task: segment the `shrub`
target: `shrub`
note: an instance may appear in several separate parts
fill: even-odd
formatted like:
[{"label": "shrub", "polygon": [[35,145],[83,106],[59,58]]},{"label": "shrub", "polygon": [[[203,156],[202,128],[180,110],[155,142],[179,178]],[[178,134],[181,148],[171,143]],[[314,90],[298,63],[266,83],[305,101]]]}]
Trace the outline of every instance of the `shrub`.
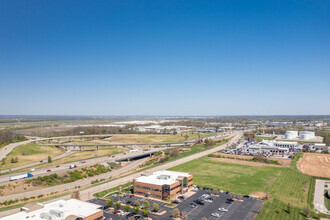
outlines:
[{"label": "shrub", "polygon": [[146,209],[143,209],[142,211],[142,215],[148,217],[148,216],[150,213],[150,211]]},{"label": "shrub", "polygon": [[129,206],[128,204],[124,206],[124,209],[127,213],[129,211],[131,207],[130,208],[130,204]]},{"label": "shrub", "polygon": [[120,202],[116,202],[115,204],[115,208],[116,210],[120,209],[121,205],[121,203]]},{"label": "shrub", "polygon": [[138,214],[139,211],[139,207],[134,207],[133,210],[134,213],[137,214]]},{"label": "shrub", "polygon": [[157,203],[153,203],[152,210],[153,208],[153,211],[157,212],[159,209],[159,205]]},{"label": "shrub", "polygon": [[180,212],[178,208],[175,208],[172,213],[172,217],[176,218],[180,216]]},{"label": "shrub", "polygon": [[110,208],[113,204],[113,201],[114,200],[110,199],[106,201],[107,204]]}]

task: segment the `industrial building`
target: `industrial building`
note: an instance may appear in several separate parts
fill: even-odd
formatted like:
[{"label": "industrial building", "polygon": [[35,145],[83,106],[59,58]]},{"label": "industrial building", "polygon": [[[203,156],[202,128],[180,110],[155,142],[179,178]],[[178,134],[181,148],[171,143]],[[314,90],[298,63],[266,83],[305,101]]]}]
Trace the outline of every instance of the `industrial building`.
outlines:
[{"label": "industrial building", "polygon": [[254,145],[249,146],[249,153],[282,153],[287,154],[291,151],[293,151],[298,148],[298,143],[296,142],[278,142],[274,140],[263,140],[263,141]]},{"label": "industrial building", "polygon": [[3,220],[16,220],[20,219],[39,220],[94,220],[103,218],[103,210],[102,206],[79,200],[75,199],[71,199],[69,200],[58,200],[47,204],[35,203],[29,203],[23,207],[22,207],[20,212],[1,218]]},{"label": "industrial building", "polygon": [[193,176],[188,173],[171,171],[165,170],[157,171],[150,175],[144,175],[134,179],[133,183],[134,189],[134,194],[142,196],[149,197],[160,200],[169,198],[170,199],[174,199],[178,196],[183,194],[193,187]]}]

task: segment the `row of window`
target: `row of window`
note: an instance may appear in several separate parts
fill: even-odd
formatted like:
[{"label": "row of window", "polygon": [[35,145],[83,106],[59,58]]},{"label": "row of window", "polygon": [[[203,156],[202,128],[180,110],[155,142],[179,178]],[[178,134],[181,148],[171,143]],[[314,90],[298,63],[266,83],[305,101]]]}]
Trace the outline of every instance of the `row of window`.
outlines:
[{"label": "row of window", "polygon": [[146,195],[149,197],[162,198],[161,196],[152,194],[146,193],[135,191],[134,193],[145,196]]},{"label": "row of window", "polygon": [[156,189],[148,187],[141,186],[137,185],[134,186],[134,187],[143,189],[152,191],[161,192],[161,190],[160,189]]}]

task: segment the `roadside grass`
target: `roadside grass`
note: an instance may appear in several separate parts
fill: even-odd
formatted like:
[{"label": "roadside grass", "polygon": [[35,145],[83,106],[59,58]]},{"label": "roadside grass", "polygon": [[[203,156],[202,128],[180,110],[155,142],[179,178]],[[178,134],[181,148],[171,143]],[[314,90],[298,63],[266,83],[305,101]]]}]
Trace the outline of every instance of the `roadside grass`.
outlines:
[{"label": "roadside grass", "polygon": [[[190,140],[212,136],[216,135],[216,133],[204,133],[200,134],[196,133],[184,133],[180,134],[172,135],[167,134],[163,135],[152,135],[154,134],[146,135],[139,134],[125,135],[115,135],[109,139],[105,139],[108,141],[121,143],[128,144],[134,143],[138,144],[145,143],[155,143],[176,142],[182,142]],[[187,139],[186,140],[185,135],[189,135]]]},{"label": "roadside grass", "polygon": [[[264,166],[260,167],[240,165],[222,162],[214,161],[206,157],[200,158],[177,166],[170,169],[176,171],[189,172],[194,175],[194,184],[204,186],[220,189],[242,194],[250,194],[256,192],[263,192],[269,194],[272,198],[265,199],[265,203],[257,218],[258,220],[279,219],[306,219],[306,217],[311,217],[318,218],[319,216],[330,217],[326,215],[322,214],[317,215],[313,210],[313,201],[315,185],[315,178],[301,173],[296,167],[296,163],[303,153],[299,153],[292,161],[290,168],[278,167],[268,167]],[[291,209],[287,212],[288,203],[290,203]]]},{"label": "roadside grass", "polygon": [[330,209],[330,198],[328,197],[327,196],[328,190],[325,190],[324,196],[325,204],[326,207],[329,211]]},{"label": "roadside grass", "polygon": [[[30,144],[23,145],[16,147],[5,157],[5,161],[6,161],[4,165],[1,164],[1,169],[6,169],[20,166],[40,161],[41,160],[46,160],[47,156],[47,146],[43,146],[35,144],[30,143]],[[52,157],[65,153],[65,150],[52,146],[48,146],[48,155]],[[15,163],[11,163],[11,158],[15,158],[17,157],[19,162]]]},{"label": "roadside grass", "polygon": [[275,139],[271,137],[257,136],[256,137],[256,141],[269,140],[273,140]]},{"label": "roadside grass", "polygon": [[119,194],[119,187],[121,187],[121,192],[130,193],[130,191],[129,189],[133,188],[132,187],[133,183],[132,181],[127,183],[126,183],[122,185],[111,188],[97,193],[93,194],[94,197],[100,198],[109,196],[116,193],[117,191]]}]

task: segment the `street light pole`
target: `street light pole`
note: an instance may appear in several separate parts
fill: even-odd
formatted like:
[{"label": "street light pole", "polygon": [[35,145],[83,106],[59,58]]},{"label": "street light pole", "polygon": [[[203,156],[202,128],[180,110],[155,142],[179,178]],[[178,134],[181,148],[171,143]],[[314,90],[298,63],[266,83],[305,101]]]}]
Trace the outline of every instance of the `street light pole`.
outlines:
[{"label": "street light pole", "polygon": [[48,135],[48,129],[50,128],[47,128],[47,163],[49,163],[48,149],[49,142]]}]

